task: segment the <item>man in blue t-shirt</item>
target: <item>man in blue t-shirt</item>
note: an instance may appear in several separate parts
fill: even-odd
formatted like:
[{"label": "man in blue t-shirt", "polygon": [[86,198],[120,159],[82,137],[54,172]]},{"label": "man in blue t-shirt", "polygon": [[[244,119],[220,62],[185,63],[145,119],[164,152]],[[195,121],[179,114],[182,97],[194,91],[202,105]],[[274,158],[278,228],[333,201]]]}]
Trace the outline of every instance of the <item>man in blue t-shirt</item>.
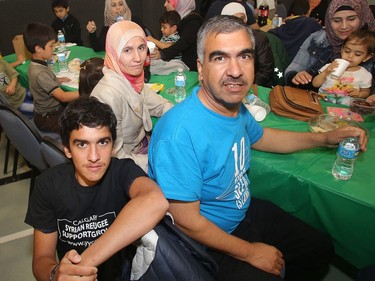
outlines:
[{"label": "man in blue t-shirt", "polygon": [[249,91],[254,78],[254,38],[250,29],[242,21],[226,16],[217,16],[204,23],[198,34],[198,59],[197,63],[201,87],[195,89],[190,97],[169,111],[160,119],[153,132],[149,149],[149,176],[155,179],[170,202],[170,211],[174,217],[176,224],[191,237],[207,247],[209,251],[220,267],[215,280],[281,280],[286,270],[286,279],[309,280],[306,276],[310,277],[325,270],[334,252],[332,243],[328,236],[288,214],[270,202],[251,197],[249,173],[251,174],[251,148],[276,153],[287,153],[319,146],[333,146],[346,137],[355,135],[359,137],[362,151],[366,149],[366,139],[364,130],[356,128],[341,128],[332,132],[320,134],[291,132],[261,127],[248,112],[242,102]]}]

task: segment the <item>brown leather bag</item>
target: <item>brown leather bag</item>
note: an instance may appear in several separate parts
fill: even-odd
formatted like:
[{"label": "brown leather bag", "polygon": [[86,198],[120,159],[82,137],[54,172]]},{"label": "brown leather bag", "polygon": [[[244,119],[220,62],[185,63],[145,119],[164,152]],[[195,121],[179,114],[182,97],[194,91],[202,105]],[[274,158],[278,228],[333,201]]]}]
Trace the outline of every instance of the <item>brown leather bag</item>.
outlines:
[{"label": "brown leather bag", "polygon": [[270,91],[269,97],[271,110],[277,115],[283,116],[285,117],[302,121],[307,121],[312,118],[323,113],[323,110],[320,104],[318,94],[312,91],[305,90],[288,86],[282,86],[278,85]]}]

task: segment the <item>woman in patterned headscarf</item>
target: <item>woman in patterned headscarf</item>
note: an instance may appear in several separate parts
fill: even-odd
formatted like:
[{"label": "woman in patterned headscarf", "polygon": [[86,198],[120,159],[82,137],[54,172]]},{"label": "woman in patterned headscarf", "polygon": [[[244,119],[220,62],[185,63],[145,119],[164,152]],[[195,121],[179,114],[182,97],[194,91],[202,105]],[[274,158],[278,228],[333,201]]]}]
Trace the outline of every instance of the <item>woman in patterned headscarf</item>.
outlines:
[{"label": "woman in patterned headscarf", "polygon": [[181,21],[178,27],[180,38],[176,43],[169,47],[162,50],[155,49],[155,50],[151,55],[151,59],[162,59],[168,61],[180,54],[182,54],[182,61],[188,66],[190,70],[197,71],[197,63],[196,65],[197,55],[196,44],[198,31],[203,22],[203,18],[198,14],[194,13],[195,7],[195,0],[166,0],[164,6],[167,11],[175,10],[179,13],[181,17]]},{"label": "woman in patterned headscarf", "polygon": [[106,53],[103,70],[104,77],[100,80],[93,90],[91,95],[97,97],[101,102],[109,104],[116,115],[117,121],[117,139],[114,146],[113,155],[119,158],[131,158],[142,168],[147,172],[147,168],[148,160],[147,153],[149,137],[152,127],[151,116],[160,117],[174,105],[156,93],[147,86],[144,85],[144,71],[143,67],[147,54],[147,47],[145,34],[141,27],[135,23],[130,21],[120,21],[110,26],[108,31],[106,41]]},{"label": "woman in patterned headscarf", "polygon": [[130,10],[125,0],[105,0],[104,19],[104,25],[98,37],[96,33],[97,27],[95,21],[89,21],[86,27],[89,33],[91,45],[94,51],[103,51],[105,47],[105,43],[106,35],[110,26],[118,20],[120,19],[127,20],[131,20],[132,15]]},{"label": "woman in patterned headscarf", "polygon": [[[318,72],[321,67],[339,57],[341,48],[344,40],[354,31],[363,27],[375,32],[375,21],[368,4],[367,0],[332,0],[327,10],[325,18],[325,29],[316,32],[306,39],[299,51],[285,72],[286,84],[311,87],[311,82],[313,78]],[[372,60],[361,65],[371,72],[374,78],[375,72],[374,61]]]}]

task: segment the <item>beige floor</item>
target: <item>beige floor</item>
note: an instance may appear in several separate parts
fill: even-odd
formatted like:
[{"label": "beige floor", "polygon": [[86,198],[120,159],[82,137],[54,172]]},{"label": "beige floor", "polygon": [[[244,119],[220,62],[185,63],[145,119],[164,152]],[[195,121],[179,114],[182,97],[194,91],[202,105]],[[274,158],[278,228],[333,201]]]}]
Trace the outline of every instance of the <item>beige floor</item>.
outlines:
[{"label": "beige floor", "polygon": [[[30,179],[23,180],[0,186],[0,280],[5,281],[31,281],[35,280],[32,274],[31,268],[32,252],[32,228],[24,223],[24,218],[27,208]],[[331,266],[329,274],[325,277],[323,281],[354,281],[335,266]],[[4,148],[0,149],[0,178],[8,176],[3,174]],[[29,169],[24,165],[18,170],[21,172]],[[8,166],[11,167],[12,163]]]},{"label": "beige floor", "polygon": [[[32,228],[24,223],[24,218],[26,211],[29,191],[30,179],[23,180],[0,186],[0,273],[0,280],[7,281],[17,281],[15,280],[30,281],[35,280],[32,274],[31,268],[32,250]],[[10,175],[12,166],[12,156],[8,168],[9,172],[4,175],[3,172],[4,153],[5,149],[3,147],[0,151],[0,177],[2,178]],[[20,173],[28,170],[21,158],[22,165],[18,170]]]}]

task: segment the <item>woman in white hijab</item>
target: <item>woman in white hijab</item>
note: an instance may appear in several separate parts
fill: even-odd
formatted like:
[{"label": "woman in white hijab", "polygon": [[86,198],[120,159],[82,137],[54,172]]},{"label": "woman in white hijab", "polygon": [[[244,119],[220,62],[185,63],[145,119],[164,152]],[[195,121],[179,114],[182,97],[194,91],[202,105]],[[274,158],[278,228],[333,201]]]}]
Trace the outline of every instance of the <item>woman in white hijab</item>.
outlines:
[{"label": "woman in white hijab", "polygon": [[160,59],[168,61],[174,58],[179,54],[182,54],[182,61],[188,66],[190,70],[195,71],[197,70],[197,52],[196,48],[197,36],[198,31],[203,22],[203,18],[198,14],[194,12],[195,8],[195,0],[166,0],[164,6],[167,11],[175,10],[179,13],[181,17],[181,21],[178,27],[180,38],[176,43],[169,47],[162,50],[155,49],[155,50],[151,55],[151,59]]},{"label": "woman in white hijab", "polygon": [[130,10],[125,0],[105,0],[104,19],[104,25],[99,35],[96,34],[97,28],[95,21],[89,21],[86,27],[90,37],[90,41],[92,48],[96,51],[103,51],[105,48],[105,41],[108,30],[110,26],[114,23],[119,20],[131,20],[132,15]]}]

